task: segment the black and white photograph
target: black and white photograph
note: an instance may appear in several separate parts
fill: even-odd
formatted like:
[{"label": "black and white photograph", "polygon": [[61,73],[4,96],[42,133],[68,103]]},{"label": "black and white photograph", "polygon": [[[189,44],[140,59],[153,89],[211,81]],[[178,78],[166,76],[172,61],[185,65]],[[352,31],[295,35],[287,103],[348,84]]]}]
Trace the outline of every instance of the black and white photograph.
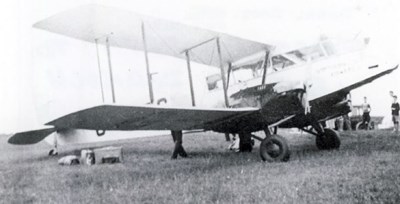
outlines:
[{"label": "black and white photograph", "polygon": [[0,203],[218,203],[400,203],[400,134],[399,130],[400,94],[400,1],[392,0],[182,0],[4,0],[0,10]]}]

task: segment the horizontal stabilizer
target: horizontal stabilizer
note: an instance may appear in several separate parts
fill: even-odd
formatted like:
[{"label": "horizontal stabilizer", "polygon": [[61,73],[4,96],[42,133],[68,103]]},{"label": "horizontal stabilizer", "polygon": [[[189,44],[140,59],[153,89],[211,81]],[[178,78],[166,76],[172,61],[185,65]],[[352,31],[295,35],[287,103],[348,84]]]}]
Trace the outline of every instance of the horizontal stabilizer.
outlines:
[{"label": "horizontal stabilizer", "polygon": [[8,139],[8,143],[13,144],[23,145],[28,144],[33,144],[37,143],[41,141],[46,137],[56,131],[56,129],[54,128],[48,128],[44,129],[30,131],[17,133]]}]

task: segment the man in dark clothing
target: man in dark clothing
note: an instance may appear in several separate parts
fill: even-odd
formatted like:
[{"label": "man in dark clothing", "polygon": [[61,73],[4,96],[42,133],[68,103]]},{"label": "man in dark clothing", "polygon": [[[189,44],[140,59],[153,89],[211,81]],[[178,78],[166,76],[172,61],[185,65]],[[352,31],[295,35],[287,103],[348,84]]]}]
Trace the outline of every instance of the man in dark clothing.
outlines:
[{"label": "man in dark clothing", "polygon": [[364,103],[362,105],[363,115],[363,119],[362,124],[364,124],[366,128],[366,130],[369,130],[370,114],[371,109],[370,105],[367,102],[367,97],[364,97]]},{"label": "man in dark clothing", "polygon": [[392,120],[394,124],[394,127],[393,132],[394,132],[398,133],[399,127],[399,113],[400,107],[398,102],[397,101],[397,96],[393,96],[393,102],[391,106],[392,114]]}]

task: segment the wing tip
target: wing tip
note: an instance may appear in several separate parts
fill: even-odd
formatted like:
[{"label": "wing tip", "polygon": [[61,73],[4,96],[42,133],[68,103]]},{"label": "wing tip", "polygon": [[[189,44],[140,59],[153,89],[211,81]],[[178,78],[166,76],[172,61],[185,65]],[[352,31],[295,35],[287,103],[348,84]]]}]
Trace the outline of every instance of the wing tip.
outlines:
[{"label": "wing tip", "polygon": [[35,144],[41,141],[45,138],[57,130],[54,128],[47,128],[45,129],[35,130],[23,132],[16,133],[11,136],[7,141],[9,144],[18,145],[24,145]]}]

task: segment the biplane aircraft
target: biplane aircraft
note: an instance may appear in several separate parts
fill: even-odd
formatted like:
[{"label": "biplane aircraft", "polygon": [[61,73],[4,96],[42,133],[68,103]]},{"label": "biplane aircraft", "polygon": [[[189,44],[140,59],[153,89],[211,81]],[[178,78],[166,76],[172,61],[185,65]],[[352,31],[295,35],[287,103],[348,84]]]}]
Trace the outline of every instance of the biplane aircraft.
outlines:
[{"label": "biplane aircraft", "polygon": [[[37,28],[96,44],[103,43],[107,48],[113,103],[99,105],[65,115],[45,124],[49,128],[17,133],[10,137],[8,142],[12,144],[34,144],[53,134],[58,141],[72,141],[68,138],[75,138],[79,141],[90,135],[108,137],[107,133],[116,131],[151,130],[170,130],[173,136],[175,144],[173,157],[186,155],[182,145],[182,131],[199,130],[239,135],[240,141],[240,151],[252,151],[252,137],[260,141],[260,155],[263,161],[289,161],[290,149],[284,137],[278,135],[278,128],[297,128],[316,136],[316,147],[323,150],[336,149],[340,147],[340,139],[338,133],[323,126],[325,121],[348,113],[351,109],[350,91],[373,81],[397,69],[398,65],[366,55],[362,49],[345,53],[328,40],[323,40],[311,46],[278,52],[273,46],[225,34],[141,15],[118,9],[97,5],[87,5],[63,12],[34,24]],[[115,101],[110,54],[110,47],[144,51],[147,64],[148,84],[151,104],[141,106],[129,105],[118,105]],[[148,62],[148,52],[172,56],[186,60],[192,103],[193,107],[185,108],[166,106],[157,106],[154,102],[150,68]],[[191,69],[191,62],[217,67],[220,74],[209,76],[207,80],[209,90],[210,108],[196,108]],[[259,131],[265,132],[265,138],[254,135]],[[213,52],[217,56],[210,59]]]}]

